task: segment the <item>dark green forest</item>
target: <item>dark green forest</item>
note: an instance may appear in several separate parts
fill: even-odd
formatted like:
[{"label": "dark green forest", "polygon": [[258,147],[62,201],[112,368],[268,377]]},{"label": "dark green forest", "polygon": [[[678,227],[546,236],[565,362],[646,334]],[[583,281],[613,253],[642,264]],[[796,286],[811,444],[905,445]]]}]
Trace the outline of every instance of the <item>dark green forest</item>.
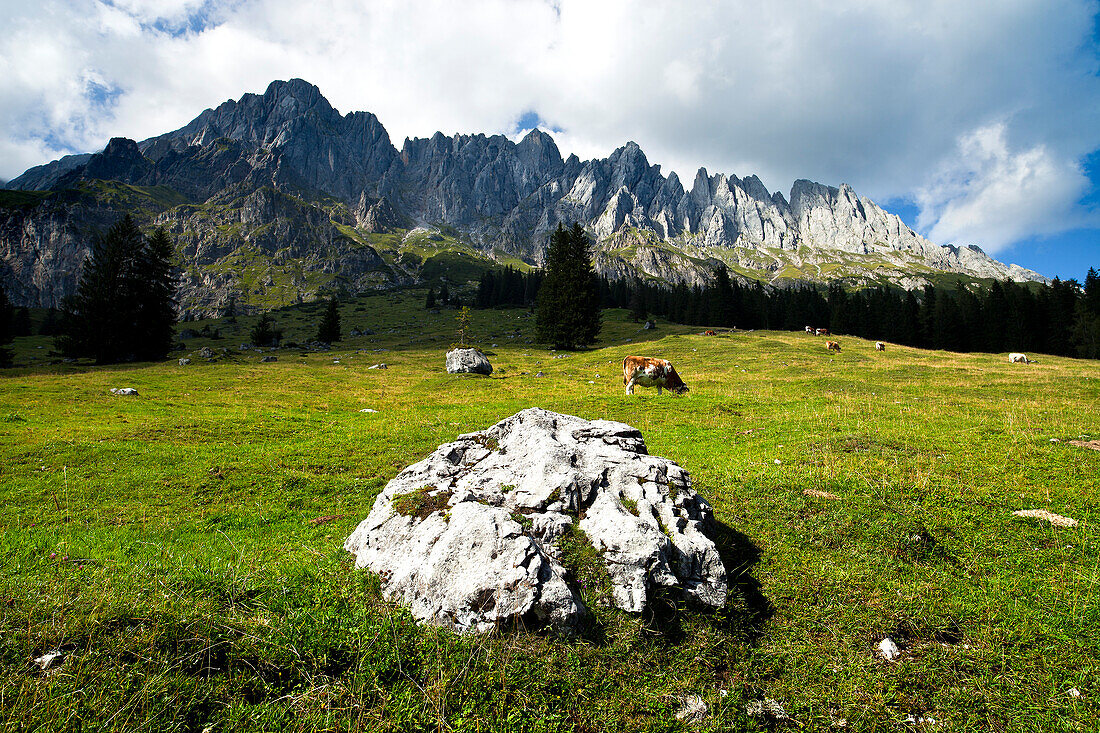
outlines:
[{"label": "dark green forest", "polygon": [[[741,284],[721,269],[706,287],[677,286],[670,288],[639,281],[609,281],[601,277],[599,283],[602,307],[629,308],[637,320],[658,316],[680,324],[746,329],[803,330],[805,326],[822,327],[836,333],[931,349],[990,352],[1019,351],[1085,358],[1100,358],[1100,273],[1090,268],[1083,285],[1074,280],[1054,280],[1049,284],[992,281],[988,286],[925,287],[921,292],[882,287],[852,290],[835,283],[827,287],[808,285],[775,289],[759,283]],[[532,306],[543,276],[540,270],[522,272],[511,267],[486,272],[478,283],[477,307]]]}]

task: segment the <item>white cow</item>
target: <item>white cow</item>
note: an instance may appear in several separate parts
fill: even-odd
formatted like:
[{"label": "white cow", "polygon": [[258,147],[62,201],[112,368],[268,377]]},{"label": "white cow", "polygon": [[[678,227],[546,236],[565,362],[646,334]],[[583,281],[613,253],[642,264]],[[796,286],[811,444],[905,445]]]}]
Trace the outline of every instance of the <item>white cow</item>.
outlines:
[{"label": "white cow", "polygon": [[886,349],[886,344],[883,342],[879,341],[875,343],[875,350],[878,351],[885,351]]},{"label": "white cow", "polygon": [[1009,363],[1022,363],[1027,364],[1032,363],[1025,354],[1021,353],[1010,353],[1008,357]]}]

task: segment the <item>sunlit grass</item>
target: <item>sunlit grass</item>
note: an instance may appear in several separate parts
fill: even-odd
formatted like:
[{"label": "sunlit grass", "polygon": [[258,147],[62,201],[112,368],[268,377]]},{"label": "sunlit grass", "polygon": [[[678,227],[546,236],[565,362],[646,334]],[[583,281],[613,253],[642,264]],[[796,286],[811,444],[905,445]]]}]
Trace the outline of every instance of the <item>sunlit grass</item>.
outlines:
[{"label": "sunlit grass", "polygon": [[[666,323],[649,333],[612,310],[597,349],[563,356],[528,342],[534,322],[524,310],[474,312],[473,336],[497,369],[491,378],[446,375],[443,356],[458,330],[454,311],[428,312],[415,292],[359,299],[342,306],[343,327],[374,330],[321,353],[282,348],[274,364],[240,348],[255,317],[219,324],[222,339],[193,339],[166,363],[99,368],[48,364],[48,340],[35,336],[15,343],[19,367],[0,377],[0,718],[16,730],[470,730],[559,731],[677,730],[678,696],[699,694],[709,707],[702,730],[827,729],[843,717],[851,730],[895,730],[909,716],[934,718],[939,730],[1094,730],[1098,702],[1100,453],[1067,445],[1069,439],[1100,436],[1100,365],[1048,356],[1038,365],[1010,365],[1002,355],[931,352],[842,338],[842,354],[827,355],[820,340],[801,333],[755,332],[707,337]],[[390,477],[440,444],[530,406],[630,423],[642,430],[651,453],[678,461],[715,508],[719,542],[734,582],[727,610],[705,615],[668,601],[640,619],[603,609],[576,638],[516,629],[467,638],[414,625],[404,610],[381,601],[376,578],[355,569],[341,545]],[[620,361],[633,353],[670,358],[692,389],[689,396],[623,395]],[[289,341],[313,337],[323,305],[275,314]],[[1021,508],[1045,508],[1081,522],[1068,530],[1010,516]],[[779,700],[791,722],[749,718],[748,700]],[[898,662],[876,660],[873,647],[888,634],[903,648]],[[40,672],[31,660],[56,648],[67,656],[57,671]],[[139,397],[113,397],[108,389],[137,387]],[[213,363],[196,356],[201,345],[216,349]]]}]

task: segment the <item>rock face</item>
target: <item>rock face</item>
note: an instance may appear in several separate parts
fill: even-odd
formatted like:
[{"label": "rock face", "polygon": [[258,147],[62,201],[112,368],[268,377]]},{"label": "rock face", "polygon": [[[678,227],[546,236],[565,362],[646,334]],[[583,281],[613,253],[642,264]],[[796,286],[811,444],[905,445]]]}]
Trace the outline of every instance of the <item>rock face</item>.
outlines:
[{"label": "rock face", "polygon": [[448,352],[446,356],[446,369],[448,373],[472,373],[486,375],[490,375],[494,369],[488,359],[480,350],[472,348],[460,348]]},{"label": "rock face", "polygon": [[566,566],[572,560],[561,550],[563,536],[586,538],[598,552],[610,580],[612,602],[620,609],[639,613],[657,588],[676,588],[686,597],[711,608],[724,605],[727,592],[726,572],[714,543],[703,533],[711,519],[710,505],[691,488],[690,475],[672,461],[648,455],[641,432],[623,423],[579,418],[530,407],[479,433],[464,435],[401,472],[382,491],[368,516],[344,543],[359,568],[369,568],[381,576],[385,595],[405,602],[418,620],[462,631],[483,630],[514,619],[569,628],[586,612],[580,591]]},{"label": "rock face", "polygon": [[844,183],[838,188],[799,179],[786,197],[769,191],[754,174],[744,178],[699,170],[688,189],[673,172],[666,176],[630,141],[606,158],[587,161],[562,156],[550,135],[535,129],[518,142],[501,135],[442,135],[406,140],[399,152],[376,116],[364,111],[340,115],[311,83],[296,79],[272,82],[263,95],[249,94],[205,111],[183,128],[139,142],[116,137],[99,153],[67,157],[29,170],[6,185],[10,189],[50,194],[0,199],[0,278],[15,305],[54,305],[73,291],[94,230],[107,226],[123,211],[137,215],[142,225],[162,224],[179,243],[181,267],[185,272],[181,310],[215,316],[231,297],[247,311],[252,299],[269,307],[322,297],[325,288],[361,292],[415,281],[399,252],[382,253],[401,233],[418,225],[443,230],[489,257],[541,264],[549,236],[559,223],[579,222],[594,238],[596,271],[610,278],[653,277],[672,284],[703,285],[721,264],[769,281],[891,283],[914,289],[943,273],[1021,281],[1046,279],[1039,274],[994,260],[975,246],[936,246]]}]

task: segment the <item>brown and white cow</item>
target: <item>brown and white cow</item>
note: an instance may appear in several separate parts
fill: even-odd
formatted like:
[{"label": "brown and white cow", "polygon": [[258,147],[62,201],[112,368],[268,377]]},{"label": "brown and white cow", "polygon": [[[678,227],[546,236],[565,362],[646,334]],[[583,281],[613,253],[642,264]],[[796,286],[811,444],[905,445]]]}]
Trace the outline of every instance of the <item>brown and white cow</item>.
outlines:
[{"label": "brown and white cow", "polygon": [[660,395],[665,387],[678,395],[689,391],[688,386],[682,381],[672,364],[668,360],[655,358],[635,356],[627,356],[623,361],[623,377],[626,395],[634,394],[634,385],[645,386],[656,386]]},{"label": "brown and white cow", "polygon": [[804,327],[805,332],[811,334],[811,335],[815,334],[815,328],[808,325]]},{"label": "brown and white cow", "polygon": [[878,351],[885,351],[886,349],[886,345],[884,342],[878,341],[875,344],[875,350]]},{"label": "brown and white cow", "polygon": [[839,343],[835,341],[825,341],[825,348],[830,352],[834,351],[838,353],[842,350],[841,349]]},{"label": "brown and white cow", "polygon": [[817,328],[815,332],[817,336],[826,336],[830,335],[829,329],[825,328]]},{"label": "brown and white cow", "polygon": [[706,330],[703,335],[706,336],[716,336],[716,332],[712,330]]}]

